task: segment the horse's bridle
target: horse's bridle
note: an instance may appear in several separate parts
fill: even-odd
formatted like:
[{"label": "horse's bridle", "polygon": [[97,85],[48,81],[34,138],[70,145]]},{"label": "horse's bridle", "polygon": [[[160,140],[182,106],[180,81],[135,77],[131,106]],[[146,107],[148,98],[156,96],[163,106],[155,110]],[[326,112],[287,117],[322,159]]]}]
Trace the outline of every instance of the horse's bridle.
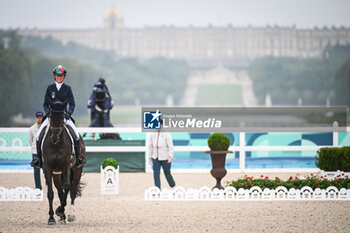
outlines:
[{"label": "horse's bridle", "polygon": [[[56,145],[57,144],[60,142],[60,135],[62,134],[64,127],[65,126],[56,127],[50,126],[50,128],[52,132],[51,136],[50,134],[50,139],[51,143]],[[51,110],[52,112],[63,113],[65,112],[63,111],[59,111]],[[55,139],[54,137],[55,134]],[[56,139],[55,141],[53,140]]]}]

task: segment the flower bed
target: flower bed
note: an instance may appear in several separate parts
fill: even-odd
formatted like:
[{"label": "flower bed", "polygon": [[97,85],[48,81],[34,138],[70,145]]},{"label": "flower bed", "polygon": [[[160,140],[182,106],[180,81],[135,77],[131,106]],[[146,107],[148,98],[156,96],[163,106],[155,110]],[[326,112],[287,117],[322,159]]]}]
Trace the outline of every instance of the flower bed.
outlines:
[{"label": "flower bed", "polygon": [[265,188],[274,189],[281,186],[284,187],[288,190],[292,188],[297,189],[302,189],[305,185],[313,189],[319,188],[320,189],[326,189],[331,186],[333,186],[339,189],[343,188],[350,189],[350,179],[346,176],[340,175],[332,180],[330,180],[326,177],[319,177],[312,175],[302,179],[298,177],[291,177],[287,180],[283,180],[278,177],[271,179],[267,176],[262,175],[258,178],[250,177],[246,175],[245,176],[234,181],[227,181],[226,186],[233,187],[237,189],[243,188],[245,189],[249,189],[254,186],[260,187],[263,191]]}]

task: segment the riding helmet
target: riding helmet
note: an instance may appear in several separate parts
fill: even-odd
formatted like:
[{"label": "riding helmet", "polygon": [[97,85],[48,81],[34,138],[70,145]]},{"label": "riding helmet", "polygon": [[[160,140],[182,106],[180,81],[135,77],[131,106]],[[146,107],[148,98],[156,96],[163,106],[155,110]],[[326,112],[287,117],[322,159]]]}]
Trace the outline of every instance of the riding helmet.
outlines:
[{"label": "riding helmet", "polygon": [[61,75],[66,75],[67,71],[62,65],[60,65],[56,66],[53,70],[53,74],[56,75],[54,74]]}]

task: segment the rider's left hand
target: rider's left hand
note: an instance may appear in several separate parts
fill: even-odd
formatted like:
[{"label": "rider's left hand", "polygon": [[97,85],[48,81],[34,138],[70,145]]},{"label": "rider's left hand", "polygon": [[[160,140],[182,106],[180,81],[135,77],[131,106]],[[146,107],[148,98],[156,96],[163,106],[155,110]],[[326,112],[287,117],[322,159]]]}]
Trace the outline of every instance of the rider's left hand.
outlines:
[{"label": "rider's left hand", "polygon": [[69,113],[65,113],[65,117],[68,121],[70,119],[71,115]]}]

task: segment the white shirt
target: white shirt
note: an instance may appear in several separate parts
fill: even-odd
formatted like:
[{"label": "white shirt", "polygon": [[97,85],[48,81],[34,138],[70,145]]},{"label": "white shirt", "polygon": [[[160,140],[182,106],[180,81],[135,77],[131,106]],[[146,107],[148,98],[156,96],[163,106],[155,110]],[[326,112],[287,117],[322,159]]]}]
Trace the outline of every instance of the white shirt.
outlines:
[{"label": "white shirt", "polygon": [[172,158],[174,154],[174,150],[172,138],[170,133],[168,132],[154,132],[156,133],[152,133],[148,134],[148,158],[151,158],[161,160],[166,160],[170,157]]},{"label": "white shirt", "polygon": [[37,154],[36,145],[36,134],[38,133],[39,127],[37,123],[36,123],[30,127],[28,136],[28,140],[29,144],[31,147],[31,153],[33,154]]},{"label": "white shirt", "polygon": [[56,87],[58,91],[59,91],[61,87],[63,84],[63,82],[59,83],[55,81]]}]

